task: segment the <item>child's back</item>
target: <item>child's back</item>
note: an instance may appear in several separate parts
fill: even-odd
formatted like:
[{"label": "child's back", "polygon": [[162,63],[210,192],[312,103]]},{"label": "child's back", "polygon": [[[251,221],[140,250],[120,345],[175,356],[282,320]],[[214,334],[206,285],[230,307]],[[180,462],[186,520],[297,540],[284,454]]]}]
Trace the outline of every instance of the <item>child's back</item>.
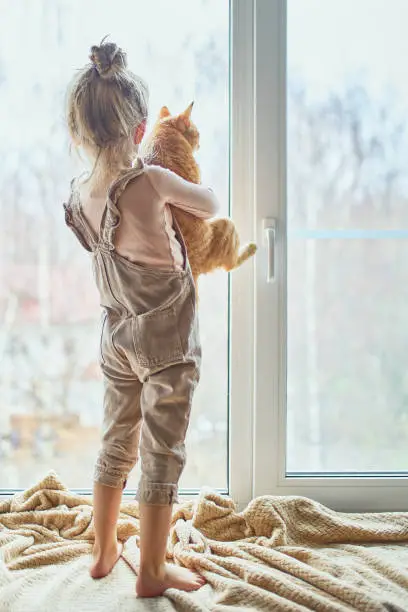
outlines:
[{"label": "child's back", "polygon": [[[139,159],[136,167],[118,178],[111,186],[96,186],[90,181],[77,185],[83,212],[94,233],[98,234],[109,191],[115,190],[115,184],[126,185],[118,200],[121,220],[116,237],[116,248],[119,254],[133,262],[148,266],[170,269],[182,269],[183,259],[179,241],[176,236],[170,204],[174,205],[203,219],[210,218],[216,210],[216,201],[211,191],[201,186],[188,183],[169,171],[156,166],[144,167]],[[143,172],[138,172],[139,167]]]}]

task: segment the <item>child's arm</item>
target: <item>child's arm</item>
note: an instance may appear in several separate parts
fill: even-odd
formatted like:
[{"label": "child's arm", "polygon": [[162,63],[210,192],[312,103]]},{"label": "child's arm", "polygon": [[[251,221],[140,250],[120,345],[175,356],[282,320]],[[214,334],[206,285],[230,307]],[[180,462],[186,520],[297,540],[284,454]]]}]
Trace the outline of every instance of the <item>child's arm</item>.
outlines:
[{"label": "child's arm", "polygon": [[153,186],[161,198],[167,203],[177,207],[202,219],[208,219],[214,216],[217,212],[219,208],[219,203],[215,195],[211,189],[186,181],[174,173],[170,171],[157,166],[150,166],[147,172]]}]

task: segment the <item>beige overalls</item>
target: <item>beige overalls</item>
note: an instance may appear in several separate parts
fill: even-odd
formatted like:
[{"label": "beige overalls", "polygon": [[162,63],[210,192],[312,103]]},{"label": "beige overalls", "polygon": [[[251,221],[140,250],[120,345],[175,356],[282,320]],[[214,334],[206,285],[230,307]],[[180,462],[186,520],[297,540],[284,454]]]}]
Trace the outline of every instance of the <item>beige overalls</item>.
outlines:
[{"label": "beige overalls", "polygon": [[115,230],[119,226],[121,217],[117,199],[130,181],[135,179],[144,169],[139,167],[131,170],[114,183],[110,189],[98,236],[84,218],[76,185],[73,180],[70,199],[65,207],[65,219],[85,249],[92,252],[94,272],[103,312],[100,352],[100,360],[105,383],[103,439],[95,470],[95,480],[111,487],[124,487],[129,473],[134,466],[140,452],[142,476],[138,487],[137,500],[147,504],[167,505],[177,501],[178,482],[185,463],[185,440],[193,394],[199,378],[201,355],[196,307],[195,290],[182,236],[178,233],[184,256],[183,271],[152,269],[137,265],[120,256],[115,249]]}]

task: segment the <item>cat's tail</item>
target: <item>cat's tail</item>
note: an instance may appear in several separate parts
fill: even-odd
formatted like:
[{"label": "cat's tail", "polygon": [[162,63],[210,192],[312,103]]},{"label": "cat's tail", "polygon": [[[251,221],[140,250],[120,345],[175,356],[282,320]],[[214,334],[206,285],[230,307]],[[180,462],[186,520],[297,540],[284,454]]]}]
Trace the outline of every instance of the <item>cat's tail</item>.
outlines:
[{"label": "cat's tail", "polygon": [[238,259],[237,257],[236,267],[240,266],[257,252],[257,247],[255,243],[250,243],[244,247],[239,254]]}]

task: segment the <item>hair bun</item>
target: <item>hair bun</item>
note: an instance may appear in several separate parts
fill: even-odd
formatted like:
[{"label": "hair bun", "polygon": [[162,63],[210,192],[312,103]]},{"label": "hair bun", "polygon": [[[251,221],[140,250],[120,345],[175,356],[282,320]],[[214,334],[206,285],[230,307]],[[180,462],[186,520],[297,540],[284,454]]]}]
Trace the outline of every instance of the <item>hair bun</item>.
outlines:
[{"label": "hair bun", "polygon": [[109,78],[119,69],[127,68],[127,62],[126,53],[121,50],[114,42],[107,42],[105,43],[102,41],[99,46],[92,46],[90,52],[90,59],[98,73],[103,78]]}]

